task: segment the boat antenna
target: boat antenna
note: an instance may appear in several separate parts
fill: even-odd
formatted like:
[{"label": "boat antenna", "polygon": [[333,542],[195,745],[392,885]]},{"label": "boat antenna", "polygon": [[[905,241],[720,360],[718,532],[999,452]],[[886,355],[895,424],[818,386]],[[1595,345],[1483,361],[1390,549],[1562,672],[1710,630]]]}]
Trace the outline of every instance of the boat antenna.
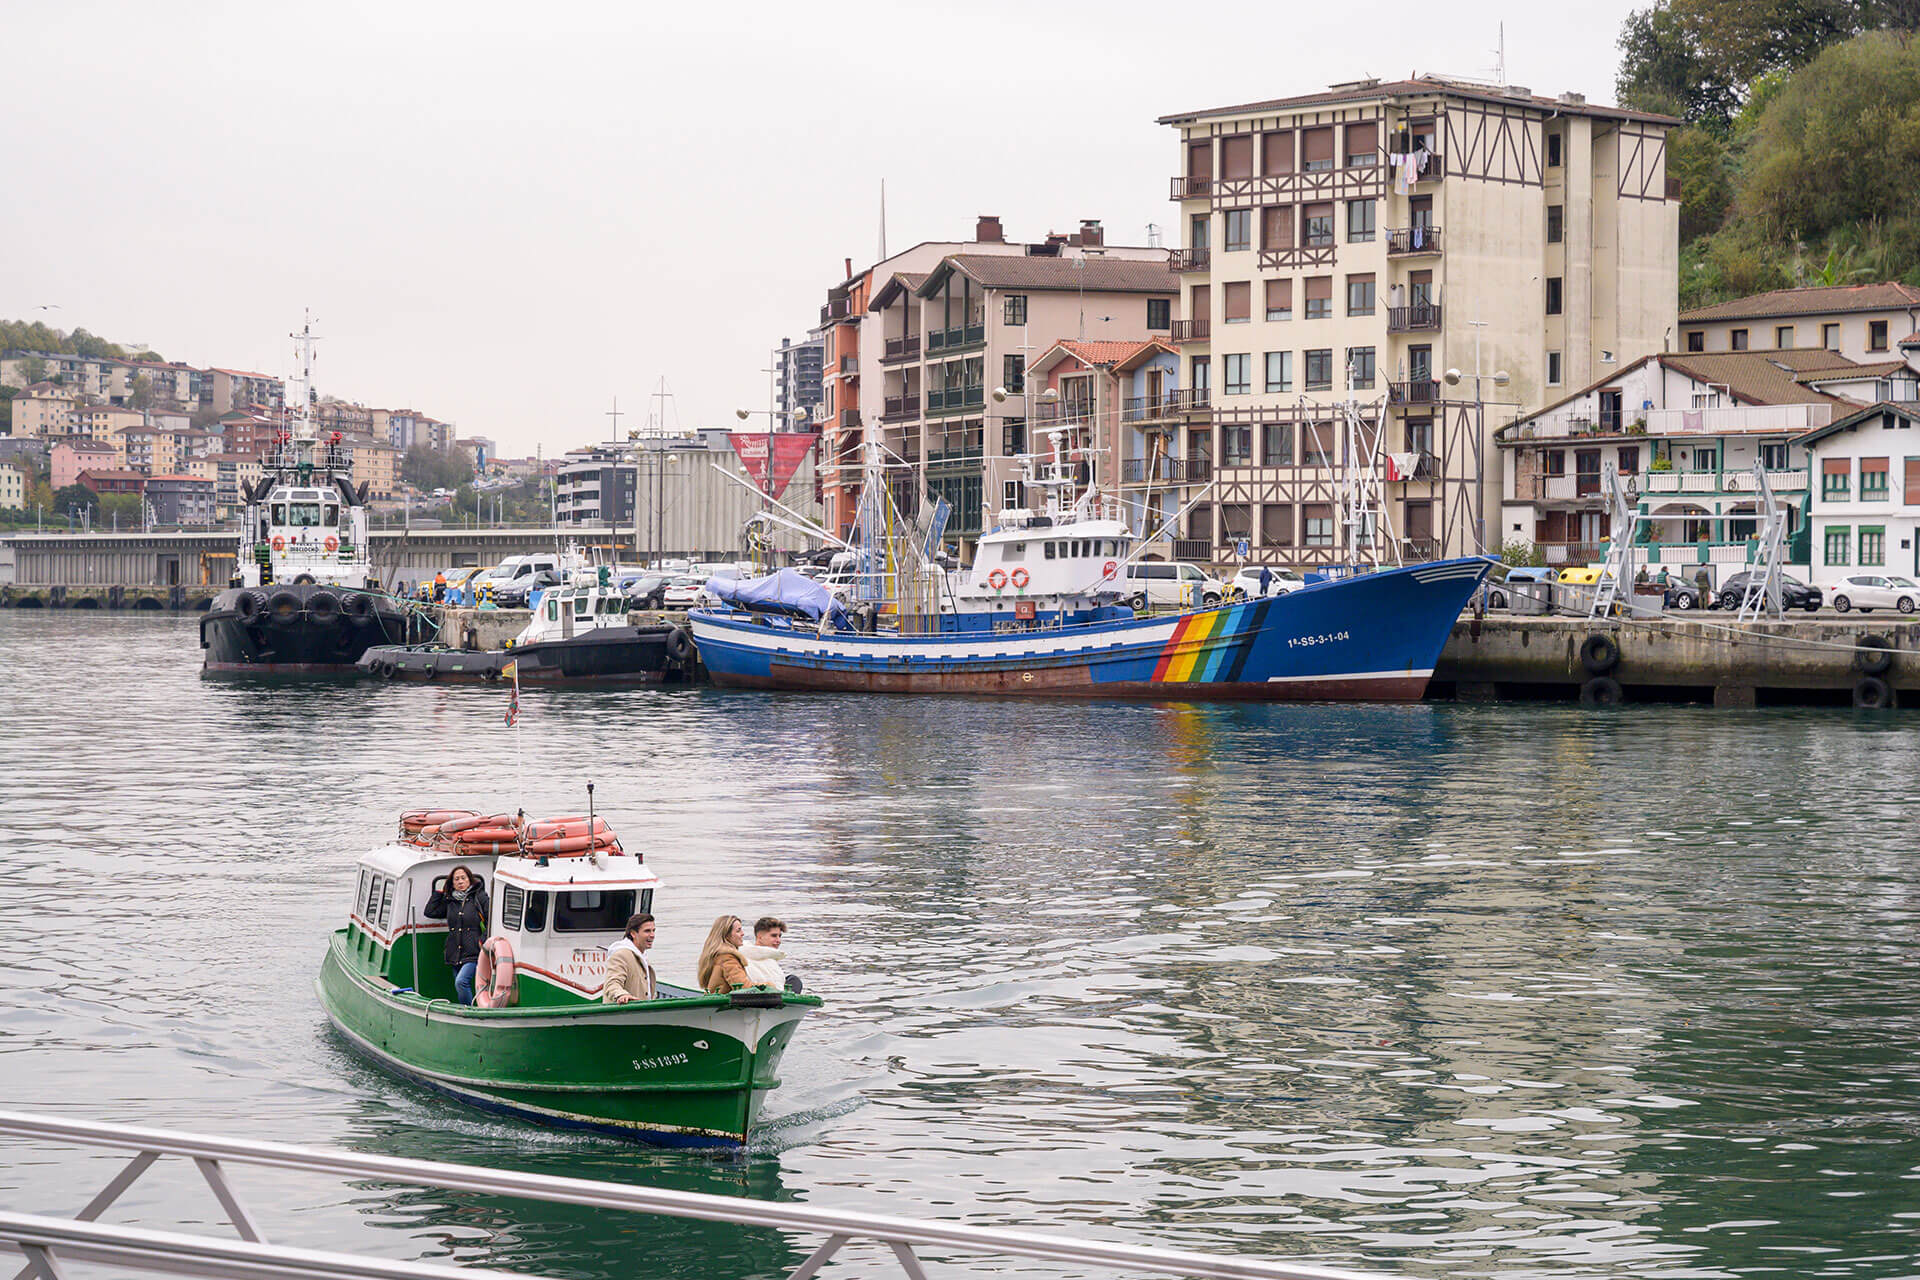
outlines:
[{"label": "boat antenna", "polygon": [[589,804],[589,815],[588,832],[590,837],[594,829],[594,785],[593,781],[587,781],[586,787]]}]

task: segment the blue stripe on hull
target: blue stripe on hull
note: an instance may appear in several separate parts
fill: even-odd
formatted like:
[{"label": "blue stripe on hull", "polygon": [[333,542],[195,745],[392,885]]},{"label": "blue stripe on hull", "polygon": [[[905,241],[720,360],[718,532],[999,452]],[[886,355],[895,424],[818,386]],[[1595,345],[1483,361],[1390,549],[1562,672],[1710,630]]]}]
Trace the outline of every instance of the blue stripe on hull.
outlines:
[{"label": "blue stripe on hull", "polygon": [[[1169,618],[1103,622],[1043,631],[917,635],[816,634],[811,628],[763,623],[741,614],[695,611],[693,622],[702,660],[717,682],[765,687],[1041,693],[1159,693],[1169,696],[1261,696],[1260,687],[1296,684],[1321,690],[1315,697],[1371,696],[1340,691],[1353,682],[1396,681],[1397,696],[1418,697],[1455,621],[1488,570],[1485,561],[1464,559],[1390,570],[1312,586],[1284,597],[1243,602]],[[1289,697],[1281,686],[1263,696]],[[1156,682],[1164,657],[1168,668]]]}]

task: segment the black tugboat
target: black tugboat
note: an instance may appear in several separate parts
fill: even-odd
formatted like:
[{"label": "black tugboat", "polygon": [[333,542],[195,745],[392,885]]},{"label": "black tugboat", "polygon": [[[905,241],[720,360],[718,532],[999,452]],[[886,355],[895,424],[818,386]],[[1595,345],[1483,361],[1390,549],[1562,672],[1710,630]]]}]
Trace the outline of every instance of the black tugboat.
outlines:
[{"label": "black tugboat", "polygon": [[202,618],[200,632],[205,672],[252,674],[351,674],[363,653],[374,644],[407,643],[419,639],[425,625],[413,609],[383,592],[372,570],[367,536],[366,485],[353,486],[350,462],[337,431],[324,440],[314,434],[310,409],[311,334],[305,329],[295,336],[303,353],[297,405],[287,429],[279,433],[261,481],[245,490],[246,503],[233,580]]}]

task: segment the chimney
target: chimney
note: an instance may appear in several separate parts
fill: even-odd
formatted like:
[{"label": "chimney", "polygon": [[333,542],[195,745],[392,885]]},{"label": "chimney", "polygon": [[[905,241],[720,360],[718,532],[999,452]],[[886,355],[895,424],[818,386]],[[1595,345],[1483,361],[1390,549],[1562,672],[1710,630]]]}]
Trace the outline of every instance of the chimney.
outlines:
[{"label": "chimney", "polygon": [[851,280],[853,275],[852,268],[852,260],[850,256],[844,259],[845,266],[843,280]]},{"label": "chimney", "polygon": [[1586,99],[1583,93],[1573,92],[1563,92],[1559,97],[1559,101],[1565,105],[1576,106],[1585,105]]},{"label": "chimney", "polygon": [[1103,247],[1104,243],[1102,223],[1098,220],[1082,219],[1079,236],[1081,247]]},{"label": "chimney", "polygon": [[975,236],[976,243],[1004,243],[1004,234],[998,215],[978,215]]}]

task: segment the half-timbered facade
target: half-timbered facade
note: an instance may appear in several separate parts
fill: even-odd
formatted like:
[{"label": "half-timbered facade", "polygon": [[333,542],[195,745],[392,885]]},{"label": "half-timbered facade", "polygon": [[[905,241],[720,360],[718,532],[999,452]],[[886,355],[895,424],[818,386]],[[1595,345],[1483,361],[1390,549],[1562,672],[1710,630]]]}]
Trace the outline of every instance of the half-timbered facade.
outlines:
[{"label": "half-timbered facade", "polygon": [[1308,566],[1354,559],[1337,516],[1342,459],[1339,403],[1352,394],[1378,424],[1387,531],[1403,556],[1459,555],[1499,544],[1493,530],[1499,478],[1490,439],[1501,408],[1535,405],[1594,378],[1623,352],[1657,351],[1675,326],[1678,192],[1665,176],[1666,117],[1589,105],[1576,93],[1549,100],[1520,89],[1425,78],[1337,85],[1325,93],[1163,117],[1181,136],[1181,168],[1171,184],[1184,242],[1168,262],[1183,287],[1183,318],[1175,327],[1186,397],[1208,408],[1182,414],[1168,453],[1207,491],[1184,520],[1181,556],[1223,563],[1242,542],[1252,562]]}]

